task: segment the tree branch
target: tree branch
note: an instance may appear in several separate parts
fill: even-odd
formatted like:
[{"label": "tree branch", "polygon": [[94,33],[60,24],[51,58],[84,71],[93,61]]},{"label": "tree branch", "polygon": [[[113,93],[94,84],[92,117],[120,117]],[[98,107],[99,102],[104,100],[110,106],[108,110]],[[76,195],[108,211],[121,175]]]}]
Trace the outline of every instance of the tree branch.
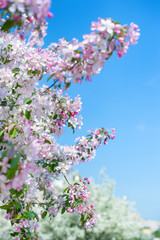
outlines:
[{"label": "tree branch", "polygon": [[57,79],[54,83],[43,92],[44,93],[54,86],[58,81]]},{"label": "tree branch", "polygon": [[69,185],[71,185],[66,176],[64,175],[63,175],[66,181]]}]

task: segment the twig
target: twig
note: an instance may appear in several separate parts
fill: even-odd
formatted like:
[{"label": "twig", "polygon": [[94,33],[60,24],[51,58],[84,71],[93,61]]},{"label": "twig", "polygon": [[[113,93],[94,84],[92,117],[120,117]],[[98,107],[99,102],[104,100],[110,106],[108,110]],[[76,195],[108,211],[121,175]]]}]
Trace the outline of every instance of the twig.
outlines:
[{"label": "twig", "polygon": [[39,202],[37,203],[31,202],[31,204],[35,205],[33,204],[43,205],[47,205],[49,203],[43,203]]},{"label": "twig", "polygon": [[0,106],[5,107],[16,106],[20,106],[17,104],[13,104],[15,105],[11,104],[0,104]]},{"label": "twig", "polygon": [[63,175],[66,181],[69,185],[71,185],[66,176],[64,175]]},{"label": "twig", "polygon": [[57,79],[54,83],[43,92],[44,93],[54,86],[58,81]]},{"label": "twig", "polygon": [[[59,81],[57,79],[53,84],[44,91],[44,93],[52,87]],[[70,70],[69,71],[73,69],[77,64],[79,62],[75,62],[75,64],[73,64],[73,66],[66,70]],[[59,71],[62,72],[63,72],[63,70]]]}]

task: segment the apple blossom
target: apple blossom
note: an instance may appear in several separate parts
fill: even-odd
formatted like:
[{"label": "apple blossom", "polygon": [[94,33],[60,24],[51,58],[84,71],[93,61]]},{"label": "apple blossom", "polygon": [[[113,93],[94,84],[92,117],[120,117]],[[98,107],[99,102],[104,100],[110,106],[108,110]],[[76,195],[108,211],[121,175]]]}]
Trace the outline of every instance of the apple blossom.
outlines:
[{"label": "apple blossom", "polygon": [[[92,25],[90,34],[84,35],[82,43],[75,39],[70,42],[61,38],[58,43],[50,44],[47,48],[43,49],[43,39],[46,34],[47,24],[45,18],[52,16],[48,10],[50,5],[50,0],[9,0],[0,2],[1,14],[3,18],[0,23],[0,138],[0,146],[1,150],[0,161],[0,198],[4,205],[0,207],[6,211],[15,230],[11,235],[17,239],[38,239],[37,228],[38,214],[32,209],[36,205],[41,206],[44,210],[41,215],[43,219],[48,214],[54,218],[59,212],[81,213],[81,223],[85,228],[93,226],[97,219],[89,202],[89,193],[85,185],[90,183],[87,178],[77,184],[68,183],[67,194],[57,195],[53,181],[63,175],[67,181],[66,175],[70,172],[74,165],[93,159],[99,146],[115,138],[113,129],[111,134],[108,129],[100,128],[92,131],[85,137],[80,138],[75,145],[67,146],[62,146],[57,143],[56,136],[61,136],[66,126],[74,131],[82,126],[82,118],[79,114],[81,107],[81,100],[79,96],[72,100],[65,91],[70,87],[71,83],[82,83],[84,78],[90,82],[92,76],[100,72],[105,63],[116,50],[118,57],[125,55],[130,44],[135,44],[139,36],[138,26],[132,23],[129,27],[120,25],[111,19],[100,19]],[[52,81],[52,85],[39,87],[39,81],[45,77]],[[40,192],[42,198],[38,198]]]}]

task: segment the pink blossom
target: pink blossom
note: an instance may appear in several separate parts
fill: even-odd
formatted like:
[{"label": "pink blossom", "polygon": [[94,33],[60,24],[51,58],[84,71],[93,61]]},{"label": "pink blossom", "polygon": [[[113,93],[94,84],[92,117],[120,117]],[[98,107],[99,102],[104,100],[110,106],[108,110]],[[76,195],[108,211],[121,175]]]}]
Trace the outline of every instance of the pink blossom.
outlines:
[{"label": "pink blossom", "polygon": [[56,207],[52,206],[48,208],[49,213],[54,216],[56,216],[58,211]]},{"label": "pink blossom", "polygon": [[8,0],[0,0],[0,9],[2,9],[6,7],[8,3]]},{"label": "pink blossom", "polygon": [[111,139],[114,139],[115,137],[115,135],[111,134]]},{"label": "pink blossom", "polygon": [[8,159],[9,161],[8,157],[4,157],[2,160],[2,162],[0,162],[1,171],[2,173],[6,173],[8,168],[10,167],[10,164],[8,164]]},{"label": "pink blossom", "polygon": [[115,129],[113,127],[112,132],[115,133]]},{"label": "pink blossom", "polygon": [[47,13],[48,18],[52,18],[53,16],[54,15],[50,12]]},{"label": "pink blossom", "polygon": [[6,214],[5,218],[8,220],[11,218],[12,218],[13,214],[14,213],[10,213]]},{"label": "pink blossom", "polygon": [[124,38],[120,37],[118,38],[118,42],[123,43],[124,42]]},{"label": "pink blossom", "polygon": [[14,14],[12,14],[12,18],[16,21],[20,21],[21,19],[21,17]]}]

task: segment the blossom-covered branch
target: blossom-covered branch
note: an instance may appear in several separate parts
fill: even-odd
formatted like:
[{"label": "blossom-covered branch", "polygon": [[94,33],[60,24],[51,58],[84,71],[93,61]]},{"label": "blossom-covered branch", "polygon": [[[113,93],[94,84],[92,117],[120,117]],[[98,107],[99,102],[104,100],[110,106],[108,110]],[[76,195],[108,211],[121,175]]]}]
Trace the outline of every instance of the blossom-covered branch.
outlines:
[{"label": "blossom-covered branch", "polygon": [[[55,136],[61,136],[66,126],[74,131],[82,126],[82,118],[79,114],[81,107],[81,100],[79,96],[72,100],[65,91],[70,86],[71,82],[81,83],[84,78],[91,82],[91,76],[100,72],[106,60],[110,58],[113,52],[117,52],[118,57],[123,56],[127,51],[130,44],[135,44],[139,36],[138,26],[132,23],[128,28],[110,19],[100,19],[92,24],[91,33],[83,36],[83,41],[79,42],[75,39],[71,42],[62,39],[57,43],[52,44],[46,49],[42,48],[47,25],[45,18],[53,15],[49,12],[50,0],[44,0],[0,0],[1,17],[0,29],[0,192],[1,208],[7,211],[6,217],[11,220],[14,230],[12,234],[14,240],[25,239],[38,239],[37,231],[39,217],[34,208],[35,204],[42,208],[41,218],[45,218],[47,214],[51,217],[55,217],[60,212],[80,213],[81,217],[80,222],[85,227],[92,227],[98,217],[94,215],[94,206],[89,200],[90,195],[87,189],[88,177],[77,183],[70,183],[61,195],[57,194],[54,180],[59,179],[60,175],[66,176],[75,164],[88,161],[94,157],[99,146],[107,143],[109,139],[114,139],[115,130],[100,128],[90,132],[87,136],[77,139],[75,145],[67,146],[62,146],[57,143]],[[46,76],[53,81],[50,85],[39,88],[39,82]]]}]

